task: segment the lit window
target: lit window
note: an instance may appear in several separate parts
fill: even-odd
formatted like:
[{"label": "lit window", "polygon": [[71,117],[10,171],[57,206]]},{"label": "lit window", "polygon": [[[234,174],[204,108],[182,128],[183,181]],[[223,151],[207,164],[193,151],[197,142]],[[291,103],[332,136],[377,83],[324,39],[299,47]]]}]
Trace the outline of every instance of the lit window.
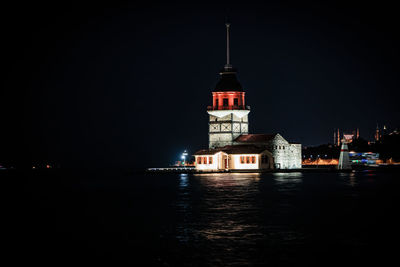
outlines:
[{"label": "lit window", "polygon": [[240,159],[241,164],[244,164],[245,162],[245,157],[243,156],[241,156]]},{"label": "lit window", "polygon": [[197,157],[197,163],[200,164],[201,164],[201,160],[202,158],[201,157]]},{"label": "lit window", "polygon": [[250,157],[248,155],[246,158],[246,163],[249,164],[250,162]]},{"label": "lit window", "polygon": [[207,164],[207,157],[203,157],[203,163],[206,164]]},{"label": "lit window", "polygon": [[211,155],[209,158],[209,164],[212,164],[213,162]]},{"label": "lit window", "polygon": [[253,156],[251,158],[251,163],[254,164],[256,163],[256,158],[257,157]]}]

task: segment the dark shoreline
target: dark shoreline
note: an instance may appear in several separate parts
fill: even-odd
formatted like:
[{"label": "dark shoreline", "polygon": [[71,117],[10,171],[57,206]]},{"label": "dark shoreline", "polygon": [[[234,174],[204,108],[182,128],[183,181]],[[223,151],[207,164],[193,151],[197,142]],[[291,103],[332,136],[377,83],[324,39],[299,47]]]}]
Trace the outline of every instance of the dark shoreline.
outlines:
[{"label": "dark shoreline", "polygon": [[191,173],[200,174],[223,173],[291,173],[295,172],[310,173],[338,173],[361,172],[367,171],[376,172],[400,172],[400,165],[390,165],[386,166],[373,167],[357,166],[350,170],[340,170],[335,167],[337,166],[323,166],[307,167],[299,169],[285,169],[263,170],[231,170],[209,171],[200,171],[193,169],[184,168],[180,169],[179,167],[173,168],[149,168],[144,170],[145,173]]},{"label": "dark shoreline", "polygon": [[285,169],[263,170],[232,170],[210,171],[198,171],[193,168],[168,167],[162,168],[126,168],[104,169],[59,168],[43,169],[4,169],[0,170],[0,176],[9,174],[16,175],[20,175],[24,173],[49,174],[50,173],[68,173],[72,175],[79,173],[88,173],[86,174],[101,172],[111,174],[115,173],[136,174],[158,174],[175,173],[200,174],[233,173],[307,173],[339,173],[362,172],[372,172],[376,173],[387,172],[400,172],[400,165],[389,165],[385,166],[373,167],[360,166],[354,167],[350,170],[340,170],[336,169],[336,166],[310,166],[299,169]]}]

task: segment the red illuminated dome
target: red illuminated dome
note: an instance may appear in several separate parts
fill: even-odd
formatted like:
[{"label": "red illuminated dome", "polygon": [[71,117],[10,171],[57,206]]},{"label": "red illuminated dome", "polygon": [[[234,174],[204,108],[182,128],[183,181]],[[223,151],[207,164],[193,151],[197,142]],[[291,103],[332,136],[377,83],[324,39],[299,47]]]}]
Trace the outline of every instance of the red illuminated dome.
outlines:
[{"label": "red illuminated dome", "polygon": [[224,92],[212,92],[213,98],[213,106],[209,106],[207,110],[247,110],[251,109],[247,106],[245,106],[245,92],[231,91],[228,91]]},{"label": "red illuminated dome", "polygon": [[213,105],[207,108],[210,110],[245,110],[250,108],[245,106],[245,93],[239,81],[237,80],[236,73],[232,67],[226,67],[220,74],[221,77],[212,93],[213,97]]}]

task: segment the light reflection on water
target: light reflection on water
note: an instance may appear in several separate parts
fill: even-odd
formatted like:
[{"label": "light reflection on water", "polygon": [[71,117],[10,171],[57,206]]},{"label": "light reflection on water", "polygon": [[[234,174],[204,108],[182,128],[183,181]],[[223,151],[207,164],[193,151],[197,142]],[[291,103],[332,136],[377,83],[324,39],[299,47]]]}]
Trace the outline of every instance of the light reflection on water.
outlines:
[{"label": "light reflection on water", "polygon": [[[178,234],[177,238],[183,242],[191,241],[195,240],[199,241],[203,240],[214,241],[219,240],[232,241],[244,236],[248,233],[252,233],[253,237],[258,235],[254,229],[257,225],[248,221],[246,217],[254,215],[256,209],[252,200],[258,191],[258,184],[260,177],[260,173],[247,173],[223,174],[196,174],[189,177],[189,182],[196,186],[196,190],[191,197],[180,198],[177,204],[181,212],[200,215],[196,220],[189,221],[184,219],[181,225],[178,226]],[[182,195],[190,189],[187,184],[180,182],[180,190]],[[186,210],[189,206],[192,210]]]},{"label": "light reflection on water", "polygon": [[354,171],[350,172],[338,173],[339,178],[343,181],[344,184],[349,186],[353,188],[358,186],[360,181],[359,180],[363,175],[363,173],[358,173],[358,174]]},{"label": "light reflection on water", "polygon": [[188,174],[185,173],[181,173],[180,176],[180,188],[184,188],[188,186]]},{"label": "light reflection on water", "polygon": [[[292,266],[297,263],[294,259],[303,257],[295,254],[302,248],[313,246],[319,250],[319,242],[328,247],[332,244],[365,244],[364,235],[352,234],[355,228],[347,226],[359,224],[355,211],[362,201],[368,201],[374,185],[379,180],[367,175],[371,173],[354,172],[344,173],[308,173],[295,172],[291,173],[246,173],[182,174],[178,176],[177,188],[178,192],[177,199],[172,204],[177,215],[173,225],[174,230],[169,236],[191,252],[193,257],[207,256],[202,259],[202,264],[209,266],[242,265],[246,264],[253,265],[284,261],[288,260]],[[367,204],[365,210],[369,219],[371,205]],[[255,259],[252,255],[259,255]]]},{"label": "light reflection on water", "polygon": [[[234,257],[238,253],[242,253],[239,246],[255,246],[257,242],[264,241],[271,245],[280,240],[280,242],[295,242],[302,240],[303,236],[283,223],[277,221],[283,214],[287,214],[294,210],[289,198],[283,198],[276,203],[269,201],[264,203],[265,199],[269,198],[268,194],[275,192],[282,193],[297,192],[303,177],[302,173],[267,174],[263,176],[259,173],[221,173],[219,174],[197,174],[186,177],[181,176],[180,186],[179,186],[181,197],[178,201],[177,205],[183,218],[177,229],[176,239],[184,243],[200,243],[217,242],[221,245],[220,249]],[[266,217],[266,208],[271,205],[275,205],[274,213]],[[212,261],[212,254],[222,253],[217,249],[208,252]],[[232,249],[232,242],[236,243]]]},{"label": "light reflection on water", "polygon": [[299,190],[300,190],[300,185],[302,182],[303,174],[299,172],[294,172],[292,173],[273,173],[274,181],[278,191],[281,192],[287,192],[287,193],[291,192],[295,192]]},{"label": "light reflection on water", "polygon": [[218,188],[225,187],[248,186],[252,183],[259,181],[260,173],[215,173],[213,174],[194,174],[194,177],[197,177],[202,184],[207,187],[214,187]]},{"label": "light reflection on water", "polygon": [[[189,176],[190,175],[183,173],[178,176],[180,176],[179,187],[179,199],[176,205],[178,212],[182,214],[183,216],[182,221],[183,225],[187,224],[188,222],[188,218],[190,218],[191,214],[191,209],[190,204],[191,206],[190,197],[190,193],[186,188],[188,187],[189,183]],[[188,230],[186,227],[182,227],[180,224],[178,227],[178,231],[180,232],[177,238],[183,242],[187,242],[189,241]]]},{"label": "light reflection on water", "polygon": [[[78,180],[71,179],[71,173],[48,173],[49,177],[35,172],[33,179],[26,179],[16,195],[20,199],[16,211],[22,215],[16,218],[23,221],[22,234],[17,237],[28,242],[25,250],[32,250],[39,239],[46,242],[48,246],[38,246],[39,253],[46,249],[54,254],[54,261],[77,254],[69,261],[74,262],[81,260],[80,256],[88,254],[82,262],[105,261],[100,255],[110,255],[107,262],[135,266],[145,261],[150,266],[310,266],[339,266],[350,262],[352,266],[371,265],[370,255],[376,258],[376,266],[387,266],[396,261],[397,251],[392,241],[398,236],[400,222],[398,218],[398,211],[400,180],[397,172],[357,172],[353,173],[315,172],[273,174],[205,174],[201,175],[169,173],[161,174],[136,174],[132,176],[105,176],[99,173],[99,180],[82,173]],[[47,222],[57,223],[53,228]],[[69,249],[79,246],[77,251]],[[57,253],[65,248],[65,253]]]}]

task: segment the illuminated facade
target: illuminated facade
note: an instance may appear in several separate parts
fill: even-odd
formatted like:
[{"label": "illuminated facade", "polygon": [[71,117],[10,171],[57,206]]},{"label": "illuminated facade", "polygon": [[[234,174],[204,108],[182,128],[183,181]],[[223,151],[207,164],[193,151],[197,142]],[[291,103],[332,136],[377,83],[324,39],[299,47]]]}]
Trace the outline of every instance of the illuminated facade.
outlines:
[{"label": "illuminated facade", "polygon": [[204,171],[229,170],[240,170],[281,169],[294,169],[301,168],[301,144],[291,144],[279,134],[248,134],[249,125],[248,116],[250,111],[250,107],[246,105],[245,94],[241,85],[236,76],[236,71],[230,63],[229,54],[229,34],[230,24],[226,23],[227,37],[227,62],[220,74],[220,78],[212,93],[212,106],[207,106],[207,111],[209,115],[209,148],[204,150],[197,151],[194,155],[196,169]]},{"label": "illuminated facade", "polygon": [[195,158],[196,169],[201,170],[214,170],[212,171],[221,170],[235,169],[238,170],[247,170],[272,169],[274,164],[273,157],[271,153],[267,150],[265,148],[248,145],[236,145],[234,146],[226,146],[221,148],[200,150],[194,154]]}]

